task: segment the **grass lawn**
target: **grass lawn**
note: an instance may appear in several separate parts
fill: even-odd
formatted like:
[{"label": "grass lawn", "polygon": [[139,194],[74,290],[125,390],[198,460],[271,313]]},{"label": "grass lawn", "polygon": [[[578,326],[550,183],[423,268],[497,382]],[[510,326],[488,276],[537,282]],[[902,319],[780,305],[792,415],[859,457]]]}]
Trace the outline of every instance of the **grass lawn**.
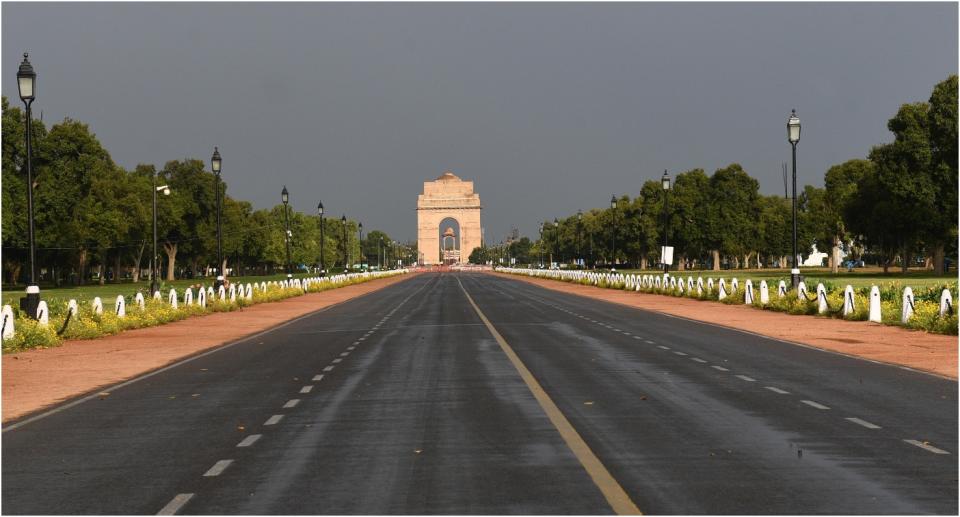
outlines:
[{"label": "grass lawn", "polygon": [[[831,273],[829,268],[811,268],[801,268],[801,274],[808,285],[815,286],[818,282],[829,283],[842,287],[848,284],[855,288],[868,287],[875,284],[879,287],[890,284],[898,284],[916,289],[948,283],[955,289],[958,281],[957,274],[938,275],[926,270],[911,270],[904,274],[897,268],[885,276],[881,268],[859,268],[850,273],[843,269],[837,274]],[[790,276],[790,269],[741,269],[739,270],[723,270],[719,271],[703,270],[671,271],[672,275],[682,276],[723,278],[727,279],[737,277],[741,282],[749,278],[757,284],[761,279],[775,285],[781,279],[789,284]],[[662,270],[622,270],[623,273],[646,274],[662,273]]]},{"label": "grass lawn", "polygon": [[[118,295],[132,297],[139,291],[143,292],[145,297],[149,295],[150,282],[143,280],[137,283],[127,282],[122,283],[92,284],[81,286],[71,286],[56,288],[45,288],[41,286],[41,298],[51,306],[55,303],[66,304],[69,299],[75,299],[80,303],[91,301],[98,296],[102,299],[105,305],[111,305]],[[160,290],[165,300],[170,287],[178,290],[178,297],[182,297],[182,290],[188,286],[202,283],[206,286],[211,286],[216,278],[210,278],[176,280],[171,282],[163,281],[160,285]],[[278,281],[287,278],[284,273],[275,275],[234,277],[227,277],[233,284],[244,283]],[[26,295],[22,287],[17,289],[4,289],[0,296],[1,303],[19,306],[19,298]],[[303,273],[294,275],[296,279],[315,275]]]}]

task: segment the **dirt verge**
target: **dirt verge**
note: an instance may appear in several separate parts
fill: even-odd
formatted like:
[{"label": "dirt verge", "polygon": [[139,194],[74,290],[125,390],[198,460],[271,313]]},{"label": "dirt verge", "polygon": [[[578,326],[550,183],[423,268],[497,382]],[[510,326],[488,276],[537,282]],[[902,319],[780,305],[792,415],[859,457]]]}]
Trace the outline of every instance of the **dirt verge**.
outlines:
[{"label": "dirt verge", "polygon": [[412,273],[367,282],[267,303],[262,303],[232,312],[215,313],[148,328],[125,331],[119,334],[92,340],[68,340],[59,347],[7,354],[2,357],[2,419],[4,423],[84,393],[112,385],[175,362],[180,359],[270,328],[289,320],[351,299],[411,278]]},{"label": "dirt verge", "polygon": [[733,305],[660,295],[587,286],[553,280],[488,272],[558,291],[620,304],[626,306],[668,314],[751,332],[795,343],[799,343],[821,349],[896,365],[901,365],[953,379],[958,379],[958,337],[934,334],[867,322],[857,322],[811,316],[790,315],[777,312],[760,310],[741,305]]}]

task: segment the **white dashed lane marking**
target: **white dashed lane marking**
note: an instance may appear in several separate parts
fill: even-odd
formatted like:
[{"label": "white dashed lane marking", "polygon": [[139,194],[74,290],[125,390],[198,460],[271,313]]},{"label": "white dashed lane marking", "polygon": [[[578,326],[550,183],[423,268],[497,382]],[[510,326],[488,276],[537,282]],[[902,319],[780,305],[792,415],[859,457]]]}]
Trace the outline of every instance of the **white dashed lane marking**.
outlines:
[{"label": "white dashed lane marking", "polygon": [[801,402],[812,407],[823,410],[829,410],[830,408],[817,402],[809,400],[801,400]]},{"label": "white dashed lane marking", "polygon": [[345,357],[349,355],[350,352],[343,352],[339,354],[341,357]]},{"label": "white dashed lane marking", "polygon": [[337,364],[335,363],[339,363],[344,359],[340,358],[336,358],[332,360],[332,363]]},{"label": "white dashed lane marking", "polygon": [[284,415],[272,415],[264,424],[265,426],[269,426],[278,424],[284,417]]},{"label": "white dashed lane marking", "polygon": [[736,375],[736,377],[748,382],[754,382],[757,380],[753,378],[745,375]]},{"label": "white dashed lane marking", "polygon": [[655,342],[650,340],[645,340],[646,343],[651,344],[655,344]]},{"label": "white dashed lane marking", "polygon": [[684,356],[689,355],[685,353],[680,351],[674,351],[674,355],[675,354],[679,356]]},{"label": "white dashed lane marking", "polygon": [[320,381],[323,379],[324,375],[322,374],[317,374],[319,375],[315,375],[312,379],[312,381]]},{"label": "white dashed lane marking", "polygon": [[205,477],[213,477],[218,476],[222,473],[232,464],[234,460],[230,459],[225,460],[221,460],[216,462],[207,472],[202,475]]},{"label": "white dashed lane marking", "polygon": [[238,443],[236,447],[248,447],[252,445],[258,441],[262,436],[261,434],[254,434],[248,436]]},{"label": "white dashed lane marking", "polygon": [[870,429],[879,429],[882,427],[866,421],[855,417],[847,417],[846,420],[867,428]]},{"label": "white dashed lane marking", "polygon": [[295,407],[299,404],[300,400],[301,399],[291,399],[284,404],[283,408],[291,408]]},{"label": "white dashed lane marking", "polygon": [[788,394],[790,393],[786,391],[776,387],[770,386],[766,386],[765,389],[772,391],[779,394]]},{"label": "white dashed lane marking", "polygon": [[670,347],[665,346],[661,345],[658,345],[658,348],[665,350],[670,350]]},{"label": "white dashed lane marking", "polygon": [[300,389],[300,393],[303,394],[309,393],[312,391],[313,387],[312,385],[305,385]]},{"label": "white dashed lane marking", "polygon": [[904,442],[918,447],[933,453],[937,454],[946,455],[950,454],[949,452],[938,448],[933,446],[928,443],[922,442],[917,440],[909,439],[905,439]]},{"label": "white dashed lane marking", "polygon": [[348,348],[346,349],[351,351],[355,349],[357,347],[354,345],[347,347]]},{"label": "white dashed lane marking", "polygon": [[156,515],[174,515],[196,494],[190,493],[182,493],[177,495],[160,510]]},{"label": "white dashed lane marking", "polygon": [[722,372],[727,372],[731,371],[721,366],[713,365],[709,367],[712,368],[715,370],[719,370]]},{"label": "white dashed lane marking", "polygon": [[323,371],[326,372],[332,371],[335,367],[331,365],[324,368]]},{"label": "white dashed lane marking", "polygon": [[692,360],[699,363],[706,363],[707,361],[697,357],[692,357],[691,360]]}]

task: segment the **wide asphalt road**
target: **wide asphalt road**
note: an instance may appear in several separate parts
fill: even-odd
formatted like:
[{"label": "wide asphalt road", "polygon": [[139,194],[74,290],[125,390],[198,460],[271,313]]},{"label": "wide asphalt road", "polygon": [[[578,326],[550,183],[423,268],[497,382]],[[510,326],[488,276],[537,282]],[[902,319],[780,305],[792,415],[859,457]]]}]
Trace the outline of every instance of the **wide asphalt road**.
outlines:
[{"label": "wide asphalt road", "polygon": [[559,293],[495,275],[446,273],[420,275],[201,356],[39,418],[3,428],[2,513],[10,514],[598,514],[643,512],[665,514],[956,514],[958,509],[957,382],[929,375],[832,354],[731,330]]}]

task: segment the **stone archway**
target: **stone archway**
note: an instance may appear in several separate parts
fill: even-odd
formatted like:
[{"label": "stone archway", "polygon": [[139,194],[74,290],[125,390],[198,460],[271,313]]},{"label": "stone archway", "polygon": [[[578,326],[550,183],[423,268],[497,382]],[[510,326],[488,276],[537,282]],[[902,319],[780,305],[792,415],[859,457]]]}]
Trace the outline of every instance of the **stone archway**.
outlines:
[{"label": "stone archway", "polygon": [[418,218],[418,247],[422,265],[442,264],[440,233],[440,222],[447,218],[455,219],[459,225],[459,263],[465,263],[474,249],[482,245],[482,234],[480,218],[481,206],[479,196],[473,189],[473,182],[463,180],[448,170],[434,181],[425,181],[422,195],[418,196],[417,210]]}]

